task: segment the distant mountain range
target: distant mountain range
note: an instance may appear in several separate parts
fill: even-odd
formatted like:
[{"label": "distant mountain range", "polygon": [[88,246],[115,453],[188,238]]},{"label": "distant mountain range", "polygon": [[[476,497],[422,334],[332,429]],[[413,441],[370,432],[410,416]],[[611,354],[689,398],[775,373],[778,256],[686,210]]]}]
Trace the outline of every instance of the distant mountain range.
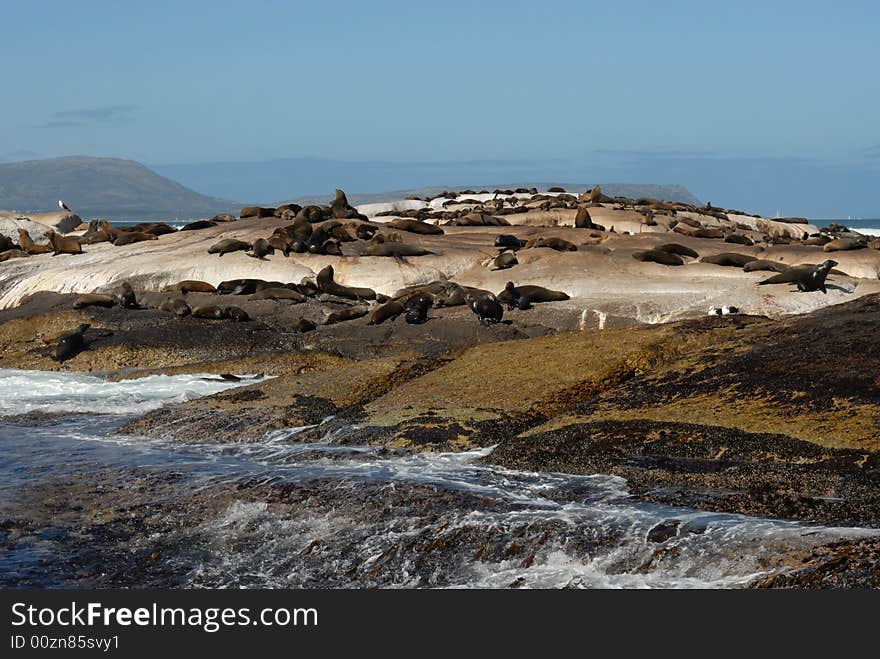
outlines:
[{"label": "distant mountain range", "polygon": [[[588,179],[582,167],[575,168],[567,161],[513,161],[491,160],[426,162],[348,161],[313,158],[287,158],[267,161],[157,165],[151,166],[161,174],[206,194],[229,196],[253,203],[274,203],[287,201],[331,199],[336,188],[345,189],[353,203],[363,203],[400,198],[400,194],[425,194],[451,189],[477,188],[546,187],[557,185],[564,187],[590,187],[598,181]],[[681,185],[602,184],[610,193],[631,196],[651,196],[698,204],[698,199]]]},{"label": "distant mountain range", "polygon": [[[564,177],[537,183],[532,175],[541,168],[523,163],[495,161],[431,163],[351,162],[314,159],[293,159],[248,163],[209,163],[194,165],[169,165],[150,168],[132,160],[75,156],[0,164],[0,209],[33,212],[57,209],[57,200],[62,199],[84,219],[99,217],[115,220],[181,219],[207,217],[220,212],[236,212],[244,204],[275,204],[287,201],[328,203],[337,187],[344,189],[354,204],[393,200],[409,196],[431,196],[448,189],[482,189],[559,186],[573,190],[590,188],[595,182],[575,183]],[[649,197],[699,204],[700,200],[680,185],[601,184],[606,194],[633,197]],[[550,166],[545,172],[548,179],[557,172]],[[234,197],[242,201],[223,199],[219,195]]]},{"label": "distant mountain range", "polygon": [[75,156],[0,164],[0,209],[27,212],[58,210],[57,201],[62,198],[74,212],[84,218],[100,217],[119,220],[142,219],[158,219],[202,217],[237,209],[239,203],[202,195],[174,181],[159,175],[138,162],[122,159]]}]

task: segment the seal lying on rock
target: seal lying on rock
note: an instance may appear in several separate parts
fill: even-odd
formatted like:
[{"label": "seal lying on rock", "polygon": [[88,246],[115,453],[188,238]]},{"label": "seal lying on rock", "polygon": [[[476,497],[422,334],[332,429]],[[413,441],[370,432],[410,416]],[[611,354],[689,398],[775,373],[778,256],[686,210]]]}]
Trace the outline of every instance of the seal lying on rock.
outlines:
[{"label": "seal lying on rock", "polygon": [[27,252],[19,249],[8,249],[0,253],[0,262],[4,262],[11,259],[20,258],[26,258],[30,256]]},{"label": "seal lying on rock", "polygon": [[569,241],[560,238],[539,236],[539,237],[530,241],[526,244],[526,248],[549,248],[558,251],[577,251],[577,246]]},{"label": "seal lying on rock", "polygon": [[370,309],[363,305],[355,305],[336,311],[329,313],[325,320],[324,324],[329,325],[355,319],[366,315]]},{"label": "seal lying on rock", "polygon": [[560,291],[556,291],[539,286],[531,285],[515,286],[510,280],[506,285],[504,290],[497,297],[499,301],[507,303],[511,309],[515,306],[522,308],[520,300],[525,297],[528,303],[537,303],[570,300],[569,295]]},{"label": "seal lying on rock", "polygon": [[179,292],[185,295],[190,292],[212,293],[216,292],[216,288],[207,282],[195,280],[185,280],[165,287],[163,290],[167,292]]},{"label": "seal lying on rock", "polygon": [[116,298],[112,296],[103,294],[85,294],[78,296],[73,305],[74,310],[93,306],[98,306],[107,308],[115,306],[117,302]]},{"label": "seal lying on rock", "polygon": [[163,301],[157,308],[161,311],[171,313],[178,317],[184,317],[191,314],[191,309],[185,301],[179,298]]},{"label": "seal lying on rock", "polygon": [[296,303],[300,303],[306,301],[306,296],[295,290],[285,287],[270,287],[263,288],[254,293],[251,299],[256,300],[290,300]]},{"label": "seal lying on rock", "polygon": [[779,273],[785,272],[789,270],[790,266],[779,262],[767,260],[759,259],[746,263],[742,268],[744,272],[765,271],[771,271]]},{"label": "seal lying on rock", "polygon": [[499,248],[516,250],[526,247],[527,241],[519,239],[515,236],[507,234],[501,234],[495,237],[494,246]]},{"label": "seal lying on rock", "polygon": [[516,256],[515,252],[511,251],[504,251],[494,258],[489,260],[488,266],[491,271],[499,270],[511,268],[519,263]]},{"label": "seal lying on rock", "polygon": [[828,274],[834,266],[838,265],[837,261],[827,260],[817,266],[795,266],[784,272],[757,283],[761,285],[791,283],[796,284],[799,291],[804,292],[813,292],[819,290],[824,294],[828,292],[824,283]]},{"label": "seal lying on rock", "polygon": [[373,244],[367,245],[360,255],[364,256],[391,257],[407,257],[429,255],[435,253],[421,247],[412,244],[393,242],[384,242],[386,243]]},{"label": "seal lying on rock", "polygon": [[86,331],[90,328],[90,324],[81,324],[77,329],[72,332],[63,335],[58,338],[55,354],[52,356],[52,360],[62,363],[70,359],[75,356],[84,349],[86,345],[84,336]]},{"label": "seal lying on rock", "polygon": [[658,249],[652,249],[633,252],[632,257],[638,261],[643,262],[652,262],[669,266],[684,266],[684,261],[679,255]]},{"label": "seal lying on rock", "polygon": [[220,241],[209,247],[208,252],[210,254],[218,254],[221,258],[224,254],[238,251],[243,251],[252,249],[250,243],[232,238],[227,238]]},{"label": "seal lying on rock", "polygon": [[376,299],[376,293],[371,289],[367,288],[347,287],[339,284],[334,281],[334,270],[332,266],[328,265],[319,272],[316,278],[316,282],[318,289],[322,292],[340,297],[352,299],[362,299],[371,300]]},{"label": "seal lying on rock", "polygon": [[698,258],[699,254],[694,250],[686,246],[676,243],[666,243],[655,248],[655,249],[673,254],[694,258]]},{"label": "seal lying on rock", "polygon": [[198,306],[191,309],[191,315],[196,318],[199,318],[215,320],[221,320],[226,318],[225,310],[221,307],[214,305],[209,305],[205,306]]},{"label": "seal lying on rock", "polygon": [[400,300],[392,300],[384,304],[375,307],[371,313],[368,325],[378,325],[383,323],[387,320],[393,320],[406,311],[405,303]]},{"label": "seal lying on rock", "polygon": [[199,220],[187,224],[181,227],[179,231],[188,231],[199,230],[212,227],[217,226],[218,222],[213,220]]},{"label": "seal lying on rock", "polygon": [[158,236],[152,233],[132,231],[127,231],[120,234],[111,242],[115,246],[123,246],[143,241],[158,240]]},{"label": "seal lying on rock", "polygon": [[844,251],[867,248],[867,241],[863,239],[842,238],[838,239],[832,240],[823,246],[823,252]]},{"label": "seal lying on rock", "polygon": [[720,253],[712,255],[705,256],[700,259],[700,263],[706,263],[729,267],[737,267],[742,268],[748,263],[758,260],[756,257],[752,256],[735,253]]},{"label": "seal lying on rock", "polygon": [[441,227],[414,219],[401,219],[393,220],[387,223],[388,227],[399,230],[424,235],[443,235],[444,231]]}]

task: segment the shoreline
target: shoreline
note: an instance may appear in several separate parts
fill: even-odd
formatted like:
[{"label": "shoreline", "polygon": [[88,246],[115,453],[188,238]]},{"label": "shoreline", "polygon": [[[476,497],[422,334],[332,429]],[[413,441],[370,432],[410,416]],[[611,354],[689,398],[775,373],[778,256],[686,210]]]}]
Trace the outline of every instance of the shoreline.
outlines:
[{"label": "shoreline", "polygon": [[[871,247],[830,253],[785,234],[801,224],[762,224],[778,234],[769,244],[741,245],[670,230],[626,233],[558,225],[572,221],[584,201],[572,208],[540,209],[499,216],[522,224],[447,228],[438,236],[400,232],[403,242],[435,253],[401,259],[362,256],[367,240],[341,242],[343,255],[272,255],[264,263],[241,252],[208,256],[207,246],[228,235],[251,240],[290,223],[290,218],[247,219],[125,247],[90,245],[85,256],[35,256],[0,264],[0,296],[20,303],[0,310],[0,368],[59,369],[51,359],[57,335],[88,322],[86,349],[68,360],[68,368],[115,380],[159,373],[260,373],[273,377],[141,415],[119,429],[119,433],[187,443],[248,444],[284,428],[313,426],[290,440],[313,443],[330,432],[336,445],[414,452],[460,452],[496,446],[482,463],[542,473],[608,474],[625,478],[639,502],[824,524],[880,528],[880,385],[874,375],[880,368],[880,250]],[[298,302],[245,295],[186,294],[188,305],[235,304],[251,318],[245,322],[174,317],[157,307],[178,296],[159,289],[183,279],[203,277],[210,284],[247,275],[303,287],[328,263],[341,287],[368,287],[381,298],[415,283],[426,287],[438,281],[500,293],[508,280],[567,293],[569,300],[536,303],[526,310],[504,308],[504,322],[484,327],[466,305],[432,306],[424,324],[409,325],[402,316],[374,325],[369,322],[380,302],[319,292]],[[639,261],[633,254],[672,241],[706,256],[733,252],[791,265],[833,257],[846,275],[831,274],[827,292],[793,292],[790,286],[755,286],[772,272],[750,272],[688,258],[682,267]],[[757,585],[807,585],[840,555],[856,563],[877,550],[877,542],[861,540],[781,559],[813,567],[799,582],[790,574]],[[503,233],[531,240],[542,237],[572,241],[574,251],[529,247],[519,250],[515,267],[494,272],[483,264],[494,252],[494,237]],[[81,293],[114,293],[123,279],[132,282],[142,309],[72,307]],[[635,229],[646,215],[610,204],[589,207],[594,220]],[[737,306],[737,314],[708,316],[709,306]],[[56,278],[78,268],[75,292]],[[717,216],[700,215],[703,230],[725,225]],[[364,310],[357,318],[327,324],[334,314],[349,314]],[[390,234],[385,217],[372,219],[381,234]],[[754,242],[758,232],[738,227],[734,232]],[[304,320],[315,324],[311,331],[296,331]]]}]

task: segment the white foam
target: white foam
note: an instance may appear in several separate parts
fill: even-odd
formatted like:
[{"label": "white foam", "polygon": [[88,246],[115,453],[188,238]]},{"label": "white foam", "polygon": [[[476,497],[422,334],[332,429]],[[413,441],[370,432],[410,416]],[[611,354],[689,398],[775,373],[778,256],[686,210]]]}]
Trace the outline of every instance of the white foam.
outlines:
[{"label": "white foam", "polygon": [[35,411],[51,413],[62,412],[77,412],[97,414],[136,414],[156,409],[167,403],[180,402],[219,392],[233,387],[253,384],[252,379],[236,382],[219,380],[216,375],[198,374],[166,376],[154,375],[131,380],[109,381],[88,374],[75,372],[54,372],[8,369],[0,369],[0,415],[22,414]]}]

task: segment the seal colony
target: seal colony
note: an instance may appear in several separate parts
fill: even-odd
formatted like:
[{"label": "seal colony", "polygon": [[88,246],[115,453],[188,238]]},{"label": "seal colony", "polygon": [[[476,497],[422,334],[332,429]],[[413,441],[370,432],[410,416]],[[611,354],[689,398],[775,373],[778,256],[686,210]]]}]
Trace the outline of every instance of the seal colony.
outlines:
[{"label": "seal colony", "polygon": [[[619,475],[637,502],[840,525],[877,526],[880,518],[878,382],[880,363],[880,250],[844,226],[816,227],[796,218],[780,222],[715,207],[612,197],[596,188],[571,194],[563,189],[448,192],[432,199],[353,207],[341,191],[326,205],[255,206],[175,232],[159,222],[125,229],[97,221],[60,237],[29,223],[4,234],[5,259],[0,268],[0,368],[88,370],[123,379],[153,374],[191,373],[222,379],[255,372],[270,375],[238,390],[172,405],[134,419],[119,432],[174,441],[259,442],[278,429],[303,429],[283,441],[381,446],[383,452],[456,451],[495,447],[483,460],[519,470]],[[823,555],[835,566],[859,557],[856,583],[880,583],[875,547],[844,545],[823,545],[809,562],[800,553],[773,557],[780,565],[807,566],[805,584]],[[673,518],[645,531],[651,561],[662,561],[693,528]],[[528,548],[504,538],[503,560],[542,565],[540,532]],[[378,517],[388,507],[385,493],[367,502]],[[252,495],[260,503],[278,492],[262,489]],[[796,570],[779,585],[799,584]],[[412,554],[444,552],[436,544]]]}]

